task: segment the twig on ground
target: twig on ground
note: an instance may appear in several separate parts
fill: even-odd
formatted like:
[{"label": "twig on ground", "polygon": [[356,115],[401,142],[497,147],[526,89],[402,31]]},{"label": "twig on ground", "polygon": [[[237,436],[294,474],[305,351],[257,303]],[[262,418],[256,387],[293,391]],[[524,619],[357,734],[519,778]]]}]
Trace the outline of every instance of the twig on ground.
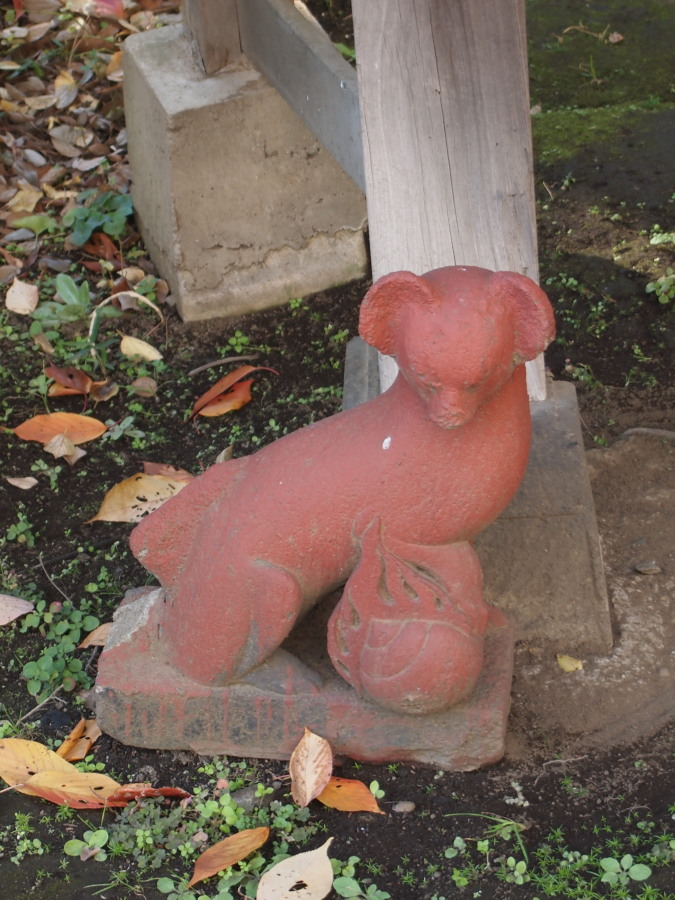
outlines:
[{"label": "twig on ground", "polygon": [[70,597],[67,596],[54,581],[49,574],[46,569],[42,560],[42,553],[39,556],[39,563],[45,575],[48,580],[52,585],[61,595],[66,601],[70,602]]},{"label": "twig on ground", "polygon": [[204,364],[188,372],[188,377],[191,377],[203,371],[213,367],[233,362],[256,360],[260,355],[257,353],[254,354],[228,357]]},{"label": "twig on ground", "polygon": [[[586,755],[582,756],[564,759],[556,759],[547,761],[543,763],[544,767],[552,765],[562,765],[575,762],[580,761],[587,759]],[[547,772],[542,772],[536,779],[534,783],[535,788],[539,781],[543,776]]]},{"label": "twig on ground", "polygon": [[58,695],[64,687],[60,685],[44,700],[16,721],[17,726],[29,718],[42,708]]}]

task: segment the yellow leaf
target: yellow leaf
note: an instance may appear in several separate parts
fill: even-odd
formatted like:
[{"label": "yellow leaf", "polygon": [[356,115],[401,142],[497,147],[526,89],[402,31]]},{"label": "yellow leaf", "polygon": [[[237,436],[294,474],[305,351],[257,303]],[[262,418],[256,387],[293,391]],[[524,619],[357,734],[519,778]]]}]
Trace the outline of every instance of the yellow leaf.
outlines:
[{"label": "yellow leaf", "polygon": [[[47,771],[55,771],[72,774],[77,771],[72,765],[64,760],[51,750],[38,742],[16,738],[7,738],[0,741],[0,777],[9,785],[23,785],[29,778],[37,773]],[[16,787],[22,793],[33,795],[35,791],[24,787]]]},{"label": "yellow leaf", "polygon": [[78,87],[73,77],[69,72],[64,70],[56,77],[54,86],[56,99],[56,106],[59,110],[63,110],[73,103],[77,97]]},{"label": "yellow leaf", "polygon": [[39,295],[39,291],[37,285],[30,284],[15,277],[11,285],[6,294],[5,302],[7,309],[21,315],[28,315],[34,311],[37,306]]},{"label": "yellow leaf", "polygon": [[583,664],[581,660],[564,654],[557,654],[556,658],[559,666],[564,672],[569,673],[583,669]]},{"label": "yellow leaf", "polygon": [[368,787],[360,781],[335,777],[331,777],[325,788],[317,797],[320,802],[329,807],[343,811],[352,812],[363,811],[383,814],[379,807],[375,798]]},{"label": "yellow leaf", "polygon": [[7,209],[12,212],[25,212],[30,213],[34,211],[36,205],[43,198],[43,191],[24,183],[20,190],[13,196],[6,205]]},{"label": "yellow leaf", "polygon": [[138,473],[113,487],[108,491],[98,512],[87,523],[97,521],[120,522],[138,522],[176,494],[186,486],[186,481],[163,475],[149,475]]},{"label": "yellow leaf", "polygon": [[269,827],[259,827],[241,831],[220,841],[202,853],[195,864],[194,871],[188,887],[214,875],[234,865],[266,842],[269,836]]},{"label": "yellow leaf", "polygon": [[333,838],[329,838],[320,848],[285,859],[264,873],[260,880],[256,895],[256,900],[322,900],[331,892],[333,881],[333,873],[331,863],[328,857],[328,850]]},{"label": "yellow leaf", "polygon": [[112,625],[111,621],[100,625],[87,635],[85,637],[82,642],[78,645],[78,649],[85,649],[91,646],[104,646],[108,638],[109,632]]},{"label": "yellow leaf", "polygon": [[160,351],[148,343],[140,339],[129,336],[122,336],[120,346],[120,350],[126,357],[140,357],[145,360],[151,361],[163,359]]},{"label": "yellow leaf", "polygon": [[289,764],[289,770],[291,778],[291,793],[294,800],[301,807],[307,806],[310,802],[321,794],[330,779],[332,770],[332,752],[329,742],[305,728],[304,735],[292,753]]},{"label": "yellow leaf", "polygon": [[60,760],[73,770],[68,772],[57,770],[41,772],[29,777],[19,790],[24,793],[29,793],[60,805],[64,805],[76,809],[95,809],[105,807],[107,799],[119,789],[120,785],[110,777],[103,774],[91,772],[80,772],[64,760]]}]

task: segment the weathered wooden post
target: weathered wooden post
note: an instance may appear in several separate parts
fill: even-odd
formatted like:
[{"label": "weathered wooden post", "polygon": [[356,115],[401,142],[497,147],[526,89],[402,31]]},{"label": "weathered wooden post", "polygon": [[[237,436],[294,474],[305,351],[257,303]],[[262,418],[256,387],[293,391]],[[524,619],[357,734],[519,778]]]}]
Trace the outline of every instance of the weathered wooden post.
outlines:
[{"label": "weathered wooden post", "polygon": [[[519,272],[537,280],[538,272],[524,5],[522,0],[406,0],[394,4],[366,0],[352,0],[360,98],[372,269],[375,278],[399,268],[420,273],[443,265],[473,265]],[[531,398],[541,400],[546,396],[542,358],[528,366],[528,386]],[[385,386],[391,382],[392,361],[384,359],[380,367]]]}]

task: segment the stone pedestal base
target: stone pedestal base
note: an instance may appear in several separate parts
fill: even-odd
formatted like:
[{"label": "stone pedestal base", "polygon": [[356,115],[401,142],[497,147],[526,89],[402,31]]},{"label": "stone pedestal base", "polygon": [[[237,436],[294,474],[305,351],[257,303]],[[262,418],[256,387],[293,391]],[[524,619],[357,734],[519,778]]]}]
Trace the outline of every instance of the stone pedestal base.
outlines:
[{"label": "stone pedestal base", "polygon": [[100,663],[95,695],[97,722],[106,733],[127,744],[158,749],[189,749],[201,754],[288,759],[306,727],[328,739],[335,755],[376,763],[398,761],[423,764],[446,770],[468,771],[502,758],[510,699],[513,659],[513,629],[503,613],[493,608],[486,638],[485,665],[478,686],[469,700],[445,712],[426,716],[410,716],[389,712],[361,698],[335,673],[327,657],[323,625],[332,605],[329,598],[299,625],[288,644],[242,682],[214,689],[186,679],[161,657],[155,614],[164,601],[162,589],[131,590],[118,612]]},{"label": "stone pedestal base", "polygon": [[247,313],[363,276],[367,263],[363,234],[366,212],[362,193],[297,117],[276,90],[252,67],[229,68],[207,79],[196,63],[181,26],[171,26],[133,36],[125,45],[125,107],[136,216],[144,241],[161,274],[168,280],[182,318],[189,320]]}]

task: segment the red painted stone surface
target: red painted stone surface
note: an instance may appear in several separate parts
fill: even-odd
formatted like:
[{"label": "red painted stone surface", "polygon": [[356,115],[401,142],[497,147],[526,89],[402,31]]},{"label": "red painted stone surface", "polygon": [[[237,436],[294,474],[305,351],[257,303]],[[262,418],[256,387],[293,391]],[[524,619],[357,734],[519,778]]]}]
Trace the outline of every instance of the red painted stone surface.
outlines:
[{"label": "red painted stone surface", "polygon": [[[401,372],[392,387],[374,400],[289,435],[253,455],[214,466],[138,526],[131,535],[132,550],[164,587],[163,603],[153,608],[153,626],[137,628],[115,649],[131,661],[137,653],[149,654],[161,669],[167,664],[191,682],[213,688],[253,681],[302,616],[323,596],[346,582],[344,593],[328,624],[328,649],[337,671],[363,699],[399,716],[429,716],[466,701],[477,685],[484,659],[483,642],[489,611],[482,598],[480,569],[470,541],[510,502],[524,473],[529,449],[530,423],[523,362],[539,354],[554,335],[553,314],[544,293],[525,276],[452,266],[419,277],[403,271],[375,282],[361,306],[360,332],[367,341],[398,360]],[[312,685],[314,674],[304,666],[274,672],[285,695]]]}]

